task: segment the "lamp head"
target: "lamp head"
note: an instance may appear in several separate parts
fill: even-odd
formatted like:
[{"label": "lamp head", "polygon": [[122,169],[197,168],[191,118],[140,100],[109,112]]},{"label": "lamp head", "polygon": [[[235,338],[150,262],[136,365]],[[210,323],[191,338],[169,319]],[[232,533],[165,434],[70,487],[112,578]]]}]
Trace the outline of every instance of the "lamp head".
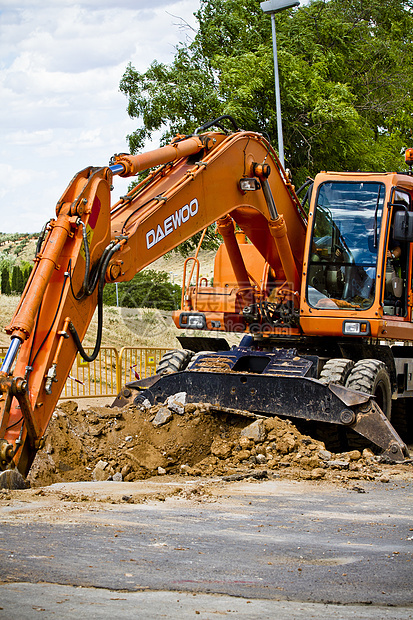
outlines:
[{"label": "lamp head", "polygon": [[279,12],[286,9],[295,7],[300,5],[299,0],[266,0],[260,4],[261,8],[264,13],[270,13],[268,14]]}]

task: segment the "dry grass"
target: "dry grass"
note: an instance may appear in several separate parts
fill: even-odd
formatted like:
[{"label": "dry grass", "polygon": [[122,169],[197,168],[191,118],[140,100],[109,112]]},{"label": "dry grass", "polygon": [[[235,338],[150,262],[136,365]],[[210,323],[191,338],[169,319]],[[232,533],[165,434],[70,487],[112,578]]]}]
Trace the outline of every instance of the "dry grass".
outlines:
[{"label": "dry grass", "polygon": [[10,341],[10,337],[5,333],[4,329],[9,323],[12,317],[19,300],[18,296],[8,296],[0,294],[0,325],[1,329],[0,334],[0,346],[8,346]]},{"label": "dry grass", "polygon": [[[172,322],[171,313],[162,312],[152,309],[131,309],[111,307],[104,307],[104,323],[102,341],[102,345],[119,348],[123,346],[146,346],[179,348],[179,343],[175,337],[181,333]],[[1,327],[0,338],[0,346],[8,346],[11,338],[5,333],[4,329],[10,321],[19,300],[18,296],[8,296],[0,295],[0,323]],[[97,314],[96,311],[84,340],[85,345],[94,345],[97,331]]]},{"label": "dry grass", "polygon": [[[152,263],[148,268],[158,271],[163,271],[168,273],[175,284],[182,286],[183,278],[183,274],[185,259],[178,253],[174,252],[170,252]],[[205,277],[209,280],[213,277],[214,265],[214,260],[216,251],[212,250],[201,250],[199,254],[200,271],[199,272],[200,277]],[[192,268],[193,262],[190,262],[187,269],[190,272]]]}]

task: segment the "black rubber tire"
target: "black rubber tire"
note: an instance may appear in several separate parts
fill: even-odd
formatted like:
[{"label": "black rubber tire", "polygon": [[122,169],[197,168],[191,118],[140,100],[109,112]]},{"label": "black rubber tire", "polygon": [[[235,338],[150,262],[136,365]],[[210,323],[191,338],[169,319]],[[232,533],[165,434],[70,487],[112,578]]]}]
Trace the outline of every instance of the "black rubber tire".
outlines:
[{"label": "black rubber tire", "polygon": [[[334,425],[325,423],[316,423],[316,433],[319,440],[323,441],[327,449],[333,452],[341,452],[348,450],[348,445],[346,429],[338,425]],[[320,381],[325,384],[331,383],[345,385],[348,376],[354,366],[354,361],[344,358],[332,358],[325,363],[319,377]]]},{"label": "black rubber tire", "polygon": [[162,358],[156,370],[156,374],[163,375],[171,374],[177,372],[184,370],[187,366],[192,358],[194,352],[184,349],[178,349],[167,352]]},{"label": "black rubber tire", "polygon": [[392,394],[390,377],[386,365],[381,361],[373,359],[364,359],[359,361],[355,364],[348,377],[345,384],[348,388],[375,396],[376,402],[388,419],[391,420],[391,414]]},{"label": "black rubber tire", "polygon": [[411,398],[401,398],[403,399],[398,399],[392,402],[392,424],[405,443],[409,444],[413,443],[413,417],[411,413]]},{"label": "black rubber tire", "polygon": [[352,360],[343,358],[332,358],[326,362],[320,374],[319,379],[322,383],[326,384],[331,383],[344,385],[351,371],[354,366],[354,362]]}]

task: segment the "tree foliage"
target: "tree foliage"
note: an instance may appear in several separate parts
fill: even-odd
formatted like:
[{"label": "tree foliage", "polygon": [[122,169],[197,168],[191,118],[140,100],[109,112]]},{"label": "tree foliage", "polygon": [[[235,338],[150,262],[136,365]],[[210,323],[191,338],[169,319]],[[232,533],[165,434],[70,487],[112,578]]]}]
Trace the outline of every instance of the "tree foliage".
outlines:
[{"label": "tree foliage", "polygon": [[15,265],[12,270],[11,285],[12,291],[15,293],[20,294],[23,292],[24,284],[24,276],[22,271],[19,265]]},{"label": "tree foliage", "polygon": [[2,270],[1,271],[1,293],[7,295],[11,295],[11,291],[10,274],[9,270],[7,266],[3,266]]},{"label": "tree foliage", "polygon": [[[136,274],[132,280],[128,282],[122,282],[118,284],[118,290],[119,306],[133,308],[139,307],[144,308],[155,308],[166,311],[174,310],[180,308],[181,294],[181,287],[168,281],[170,276],[165,272],[159,272],[152,270],[146,270]],[[113,306],[117,306],[116,288],[116,284],[107,284],[104,290],[103,297],[104,304]]]},{"label": "tree foliage", "polygon": [[[286,164],[292,170],[296,185],[323,169],[336,170],[393,170],[402,168],[400,152],[411,143],[413,62],[413,0],[315,0],[309,4],[276,15],[278,55]],[[167,65],[154,61],[143,74],[129,64],[119,86],[128,98],[128,115],[139,120],[139,126],[129,138],[131,152],[139,150],[155,131],[162,130],[164,144],[176,133],[190,133],[206,121],[224,114],[231,114],[244,129],[266,131],[276,145],[276,122],[271,27],[270,18],[261,11],[257,0],[202,0],[197,15],[199,27],[192,41],[179,44],[172,64]]]},{"label": "tree foliage", "polygon": [[20,264],[14,264],[6,259],[0,257],[1,285],[1,293],[6,295],[17,294],[21,294],[23,291],[32,269],[32,266],[28,263],[24,261]]}]

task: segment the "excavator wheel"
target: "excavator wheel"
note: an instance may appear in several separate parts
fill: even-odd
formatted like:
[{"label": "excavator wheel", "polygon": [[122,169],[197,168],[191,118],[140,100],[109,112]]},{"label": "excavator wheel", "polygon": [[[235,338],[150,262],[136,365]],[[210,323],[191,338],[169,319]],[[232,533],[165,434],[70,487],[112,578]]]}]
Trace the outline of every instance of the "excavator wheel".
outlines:
[{"label": "excavator wheel", "polygon": [[326,384],[331,383],[344,385],[351,371],[354,366],[354,362],[351,360],[343,358],[333,358],[326,362],[320,374],[319,379],[322,383]]},{"label": "excavator wheel", "polygon": [[168,352],[163,356],[156,370],[156,374],[165,375],[184,370],[192,359],[193,353],[192,351],[185,349],[177,349]]},{"label": "excavator wheel", "polygon": [[[332,358],[326,362],[319,376],[319,381],[325,384],[331,383],[344,385],[354,365],[352,360],[344,358]],[[316,427],[316,432],[319,439],[324,442],[327,448],[338,452],[348,450],[348,443],[347,432],[345,428],[337,426],[334,427],[330,424],[318,423]]]},{"label": "excavator wheel", "polygon": [[[391,414],[391,385],[389,373],[385,364],[381,361],[374,359],[364,359],[359,361],[355,364],[346,381],[346,387],[358,391],[365,392],[374,396],[378,405],[390,422]],[[347,433],[349,448],[361,450],[367,446],[376,452],[376,447],[365,439],[360,435],[349,429]]]},{"label": "excavator wheel", "polygon": [[345,384],[349,388],[358,391],[365,392],[374,396],[378,405],[389,420],[391,417],[391,385],[389,373],[385,364],[381,361],[373,359],[364,359],[359,361],[355,364],[348,377]]}]

